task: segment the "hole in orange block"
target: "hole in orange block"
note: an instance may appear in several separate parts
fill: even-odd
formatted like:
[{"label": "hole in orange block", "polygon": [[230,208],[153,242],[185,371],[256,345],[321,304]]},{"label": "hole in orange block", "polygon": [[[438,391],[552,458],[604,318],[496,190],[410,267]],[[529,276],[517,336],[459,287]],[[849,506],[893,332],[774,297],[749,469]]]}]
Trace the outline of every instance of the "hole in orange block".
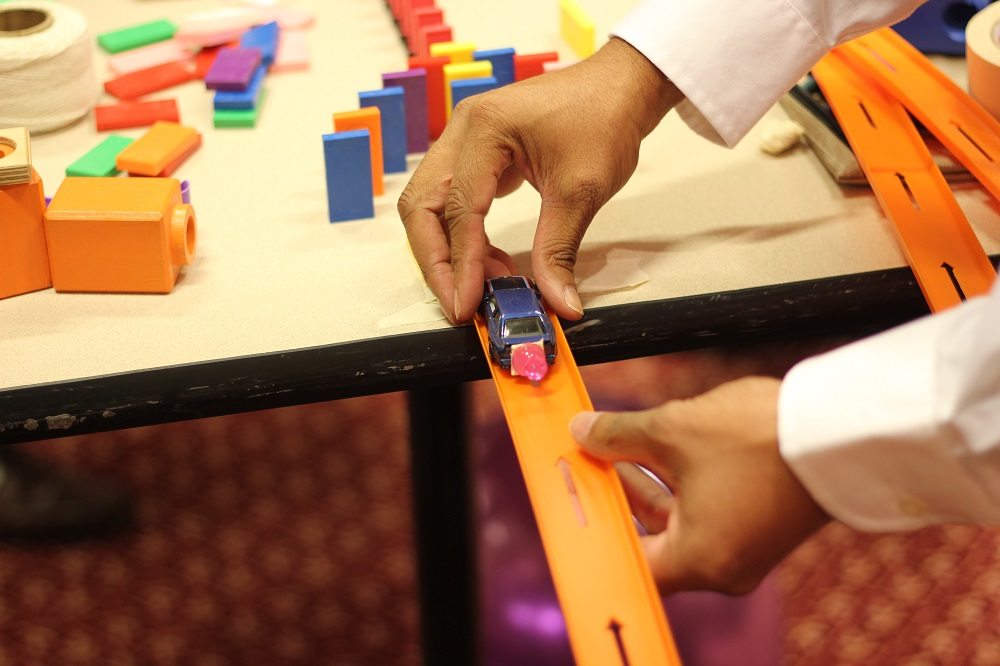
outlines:
[{"label": "hole in orange block", "polygon": [[17,149],[17,145],[14,141],[9,139],[5,137],[0,137],[0,160],[12,153]]},{"label": "hole in orange block", "polygon": [[186,265],[190,264],[195,254],[196,246],[196,231],[194,211],[190,205],[181,204],[174,209],[171,221],[171,253],[173,261],[179,265]]}]

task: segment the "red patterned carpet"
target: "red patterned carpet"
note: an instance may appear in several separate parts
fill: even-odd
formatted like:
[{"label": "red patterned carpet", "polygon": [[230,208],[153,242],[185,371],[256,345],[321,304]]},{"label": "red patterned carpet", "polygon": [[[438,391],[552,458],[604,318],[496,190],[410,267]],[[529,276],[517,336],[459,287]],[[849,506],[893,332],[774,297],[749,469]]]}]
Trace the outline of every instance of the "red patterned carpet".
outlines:
[{"label": "red patterned carpet", "polygon": [[[0,666],[141,666],[371,665],[419,663],[419,636],[412,550],[405,401],[397,394],[32,444],[27,450],[74,468],[92,471],[125,483],[138,497],[140,528],[135,533],[105,542],[46,548],[0,547]],[[1000,664],[1000,531],[971,527],[933,529],[906,536],[867,536],[833,524],[801,548],[781,567],[777,580],[784,601],[787,627],[785,665],[827,664]],[[727,379],[750,373],[779,373],[806,350],[785,345],[736,351],[691,353],[585,369],[586,380],[599,407],[603,396],[639,407],[696,393]],[[497,419],[490,385],[477,384],[475,418],[481,424]]]}]

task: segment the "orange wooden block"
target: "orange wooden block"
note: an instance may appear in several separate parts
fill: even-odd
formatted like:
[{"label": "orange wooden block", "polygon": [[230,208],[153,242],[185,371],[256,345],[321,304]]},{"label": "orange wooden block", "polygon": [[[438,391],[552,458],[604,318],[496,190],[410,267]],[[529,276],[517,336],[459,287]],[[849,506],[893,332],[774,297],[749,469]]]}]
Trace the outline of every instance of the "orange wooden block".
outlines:
[{"label": "orange wooden block", "polygon": [[147,176],[159,176],[168,165],[178,166],[181,161],[192,153],[201,144],[201,136],[196,130],[168,121],[158,121],[143,135],[120,152],[116,159],[116,166],[121,171],[126,171],[131,174]]},{"label": "orange wooden block", "polygon": [[173,289],[182,266],[192,263],[196,244],[195,209],[181,201],[180,182],[171,178],[69,178],[64,180],[45,213],[45,231],[48,243],[53,285],[58,292],[168,293]]},{"label": "orange wooden block", "polygon": [[[202,143],[201,135],[198,135],[196,142],[194,143],[180,155],[167,165],[164,168],[156,177],[171,177],[183,162],[201,147]],[[130,176],[139,177],[146,176],[144,174],[128,172]]]},{"label": "orange wooden block", "polygon": [[[45,206],[42,181],[36,172],[32,169],[30,182],[0,187],[0,299],[47,288],[52,286],[43,221]],[[0,161],[4,154],[0,150]]]},{"label": "orange wooden block", "polygon": [[359,110],[337,113],[333,115],[334,131],[344,131],[364,129],[369,130],[371,141],[370,141],[373,194],[376,196],[384,194],[384,185],[383,178],[384,170],[382,148],[381,113],[377,107],[366,107]]}]

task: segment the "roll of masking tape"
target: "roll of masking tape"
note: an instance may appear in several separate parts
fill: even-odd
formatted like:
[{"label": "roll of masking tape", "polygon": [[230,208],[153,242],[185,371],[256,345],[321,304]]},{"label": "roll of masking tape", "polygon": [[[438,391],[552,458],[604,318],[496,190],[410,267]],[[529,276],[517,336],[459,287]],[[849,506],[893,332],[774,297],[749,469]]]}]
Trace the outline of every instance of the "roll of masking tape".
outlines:
[{"label": "roll of masking tape", "polygon": [[35,1],[0,3],[0,127],[23,126],[34,132],[50,131],[78,120],[93,107],[99,91],[94,70],[92,41],[86,19],[78,10],[60,3]]},{"label": "roll of masking tape", "polygon": [[967,62],[970,94],[996,118],[1000,120],[1000,2],[993,4],[976,14],[966,26],[966,40]]}]

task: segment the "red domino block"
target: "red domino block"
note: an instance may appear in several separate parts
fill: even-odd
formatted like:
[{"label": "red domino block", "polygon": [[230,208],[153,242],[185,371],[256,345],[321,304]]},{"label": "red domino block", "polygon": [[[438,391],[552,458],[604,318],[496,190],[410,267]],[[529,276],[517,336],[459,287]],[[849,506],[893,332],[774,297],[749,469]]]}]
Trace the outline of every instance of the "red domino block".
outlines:
[{"label": "red domino block", "polygon": [[132,72],[107,81],[104,85],[105,91],[122,100],[129,100],[136,99],[145,95],[190,81],[194,78],[195,68],[191,63],[183,61],[171,62]]},{"label": "red domino block", "polygon": [[437,139],[443,131],[447,120],[447,114],[445,106],[444,81],[444,66],[450,63],[450,59],[445,56],[436,57],[428,56],[417,56],[409,59],[408,64],[410,69],[422,68],[426,70],[428,111],[428,126],[431,139]]},{"label": "red domino block", "polygon": [[417,55],[424,56],[429,56],[430,45],[437,43],[453,41],[453,36],[452,27],[442,24],[441,25],[431,26],[423,28],[418,36]]},{"label": "red domino block", "polygon": [[535,54],[514,55],[515,81],[520,81],[544,73],[544,63],[558,61],[558,53],[554,52],[547,52]]},{"label": "red domino block", "polygon": [[413,11],[411,15],[411,25],[412,29],[409,35],[406,36],[408,46],[411,53],[418,53],[419,39],[424,28],[441,25],[445,25],[444,20],[444,11],[435,7],[425,7]]},{"label": "red domino block", "polygon": [[403,15],[401,17],[401,23],[400,27],[403,35],[408,38],[413,32],[413,13],[417,10],[430,7],[434,7],[434,0],[407,0]]},{"label": "red domino block", "polygon": [[176,100],[172,99],[143,102],[126,102],[116,105],[94,107],[97,131],[103,131],[134,127],[148,126],[160,120],[164,120],[179,123],[180,118]]}]

